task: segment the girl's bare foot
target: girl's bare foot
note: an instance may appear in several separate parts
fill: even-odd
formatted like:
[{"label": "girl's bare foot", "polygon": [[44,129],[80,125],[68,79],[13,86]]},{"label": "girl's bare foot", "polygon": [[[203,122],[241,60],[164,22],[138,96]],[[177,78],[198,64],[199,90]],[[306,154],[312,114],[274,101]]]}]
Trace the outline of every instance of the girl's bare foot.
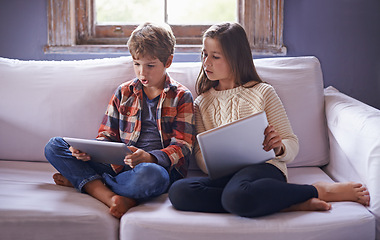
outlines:
[{"label": "girl's bare foot", "polygon": [[369,206],[370,198],[367,188],[362,185],[363,184],[353,182],[337,183],[318,182],[312,185],[316,187],[318,194],[318,198],[322,200],[327,202],[331,202],[348,201],[357,202],[365,206]]},{"label": "girl's bare foot", "polygon": [[56,184],[57,185],[69,187],[73,187],[73,186],[70,181],[65,178],[61,173],[56,173],[53,175],[53,179]]},{"label": "girl's bare foot", "polygon": [[112,197],[112,204],[110,207],[110,214],[116,218],[120,219],[129,209],[135,206],[136,206],[136,201],[130,198],[125,197],[118,195],[116,195]]},{"label": "girl's bare foot", "polygon": [[304,202],[297,204],[294,205],[288,208],[283,210],[283,212],[298,211],[326,211],[331,209],[331,204],[317,198],[312,198]]}]

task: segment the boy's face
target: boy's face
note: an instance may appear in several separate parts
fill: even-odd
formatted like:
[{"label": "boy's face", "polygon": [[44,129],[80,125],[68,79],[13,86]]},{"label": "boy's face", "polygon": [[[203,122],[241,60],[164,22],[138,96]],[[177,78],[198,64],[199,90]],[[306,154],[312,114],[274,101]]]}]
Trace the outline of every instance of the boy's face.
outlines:
[{"label": "boy's face", "polygon": [[170,57],[165,65],[157,58],[155,58],[148,56],[140,56],[138,59],[134,59],[134,70],[137,78],[138,78],[145,88],[163,89],[164,85],[165,77],[166,73],[166,69],[171,65],[173,56]]}]

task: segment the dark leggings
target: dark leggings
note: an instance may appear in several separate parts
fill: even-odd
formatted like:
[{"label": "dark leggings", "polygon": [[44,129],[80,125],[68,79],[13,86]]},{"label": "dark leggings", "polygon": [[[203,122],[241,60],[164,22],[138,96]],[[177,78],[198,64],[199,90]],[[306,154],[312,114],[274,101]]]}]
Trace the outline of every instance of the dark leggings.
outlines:
[{"label": "dark leggings", "polygon": [[287,183],[283,173],[276,167],[270,164],[262,164],[252,165],[241,170],[232,176],[222,178],[213,180],[207,177],[199,177],[182,179],[174,183],[169,191],[169,198],[174,207],[179,210],[186,211],[221,213],[227,212],[246,217],[258,217],[267,215],[281,211],[295,204],[301,203],[310,199],[318,197],[318,193],[315,187],[311,185],[303,185]]}]

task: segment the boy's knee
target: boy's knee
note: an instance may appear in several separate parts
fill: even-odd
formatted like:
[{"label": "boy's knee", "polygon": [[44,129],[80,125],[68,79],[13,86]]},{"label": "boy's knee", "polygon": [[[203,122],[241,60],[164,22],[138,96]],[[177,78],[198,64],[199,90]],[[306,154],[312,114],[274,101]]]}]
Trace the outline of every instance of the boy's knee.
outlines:
[{"label": "boy's knee", "polygon": [[132,170],[135,171],[135,179],[136,183],[140,184],[146,188],[157,192],[158,195],[163,193],[167,191],[170,184],[170,179],[168,171],[163,167],[157,164],[151,163],[140,163]]},{"label": "boy's knee", "polygon": [[56,137],[52,137],[54,138],[51,138],[45,146],[45,156],[50,152],[51,152],[55,145],[57,145],[54,143],[58,141],[57,140]]},{"label": "boy's knee", "polygon": [[68,145],[67,144],[63,139],[62,137],[52,137],[48,142],[45,147],[45,149],[48,148],[52,148],[59,147],[64,145]]},{"label": "boy's knee", "polygon": [[151,181],[155,182],[164,180],[165,181],[169,181],[169,175],[167,170],[163,167],[157,164],[151,163],[139,163],[134,169],[135,172],[142,178],[146,179],[148,175],[150,181]]},{"label": "boy's knee", "polygon": [[45,156],[49,161],[51,154],[55,155],[58,153],[59,149],[66,148],[68,147],[68,144],[64,141],[62,137],[52,137],[45,146],[44,152],[45,154]]}]

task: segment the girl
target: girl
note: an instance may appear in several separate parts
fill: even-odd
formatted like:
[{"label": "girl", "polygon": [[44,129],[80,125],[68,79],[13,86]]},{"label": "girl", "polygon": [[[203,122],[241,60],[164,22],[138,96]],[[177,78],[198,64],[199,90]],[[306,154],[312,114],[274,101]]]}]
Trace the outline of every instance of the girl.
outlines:
[{"label": "girl", "polygon": [[[275,150],[276,158],[261,164],[257,164],[246,167],[231,176],[213,180],[207,177],[202,177],[182,179],[173,184],[169,191],[169,198],[176,209],[186,211],[211,212],[228,212],[247,217],[258,217],[282,211],[311,210],[329,210],[331,206],[330,201],[355,201],[365,205],[369,205],[369,194],[366,188],[358,183],[316,183],[312,185],[300,185],[287,183],[287,173],[286,164],[294,159],[298,152],[298,140],[293,132],[282,104],[273,87],[263,82],[256,72],[248,40],[244,30],[238,23],[225,23],[212,26],[203,35],[202,68],[196,84],[196,88],[199,95],[195,101],[195,117],[197,134],[262,110],[266,112],[269,124],[264,133],[265,137],[263,147],[265,151]],[[208,173],[198,145],[195,145],[195,152],[197,163],[202,171]]]}]

